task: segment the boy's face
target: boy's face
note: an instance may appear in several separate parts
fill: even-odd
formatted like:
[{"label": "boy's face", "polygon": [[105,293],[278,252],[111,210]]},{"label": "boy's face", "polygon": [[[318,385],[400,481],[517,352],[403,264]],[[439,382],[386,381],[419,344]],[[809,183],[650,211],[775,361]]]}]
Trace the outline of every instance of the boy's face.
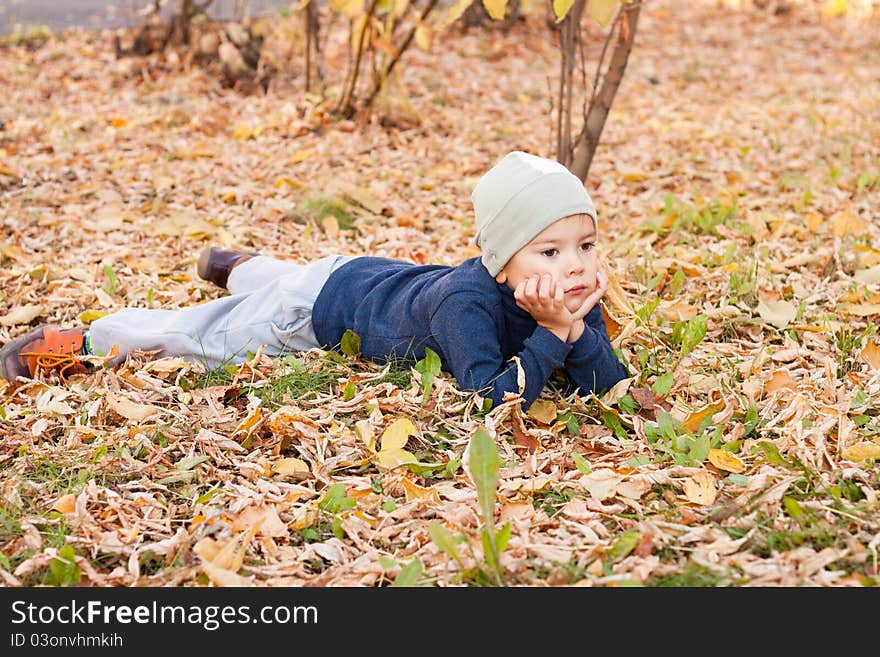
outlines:
[{"label": "boy's face", "polygon": [[514,290],[521,281],[549,274],[554,282],[563,286],[565,306],[571,312],[576,311],[588,295],[596,288],[599,263],[595,247],[597,237],[592,218],[586,214],[579,214],[560,219],[546,228],[515,254],[496,277],[496,281]]}]

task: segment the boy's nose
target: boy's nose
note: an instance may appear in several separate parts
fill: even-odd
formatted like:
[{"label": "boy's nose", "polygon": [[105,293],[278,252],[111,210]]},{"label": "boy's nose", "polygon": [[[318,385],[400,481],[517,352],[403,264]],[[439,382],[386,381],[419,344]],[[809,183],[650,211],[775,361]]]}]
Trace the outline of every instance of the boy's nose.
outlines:
[{"label": "boy's nose", "polygon": [[581,258],[576,255],[571,257],[570,258],[568,263],[568,270],[570,274],[578,274],[582,273],[585,267],[583,262]]}]

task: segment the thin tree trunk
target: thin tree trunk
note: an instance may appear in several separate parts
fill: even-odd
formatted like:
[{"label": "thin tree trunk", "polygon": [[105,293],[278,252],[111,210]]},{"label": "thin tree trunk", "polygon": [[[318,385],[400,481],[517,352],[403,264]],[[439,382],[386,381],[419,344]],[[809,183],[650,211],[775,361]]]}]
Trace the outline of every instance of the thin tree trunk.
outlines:
[{"label": "thin tree trunk", "polygon": [[574,81],[574,69],[582,14],[585,4],[585,0],[576,0],[563,21],[560,31],[561,67],[560,71],[559,104],[557,112],[557,160],[566,167],[570,166],[572,155],[571,123],[572,100]]},{"label": "thin tree trunk", "polygon": [[637,0],[622,6],[616,22],[618,27],[618,37],[613,49],[609,66],[598,93],[591,102],[580,133],[575,141],[571,162],[568,168],[582,180],[586,180],[598,143],[615,96],[623,77],[634,41],[642,0]]},{"label": "thin tree trunk", "polygon": [[371,106],[376,96],[381,89],[382,85],[391,73],[402,54],[409,46],[419,25],[423,22],[437,4],[437,0],[429,0],[416,22],[401,44],[396,50],[392,58],[381,75],[374,78],[374,83],[372,89],[364,101],[362,110]]}]

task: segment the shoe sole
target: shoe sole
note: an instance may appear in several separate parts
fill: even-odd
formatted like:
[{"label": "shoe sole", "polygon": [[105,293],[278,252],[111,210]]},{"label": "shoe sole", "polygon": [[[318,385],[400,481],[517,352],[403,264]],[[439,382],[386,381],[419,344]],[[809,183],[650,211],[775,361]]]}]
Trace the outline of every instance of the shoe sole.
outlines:
[{"label": "shoe sole", "polygon": [[[43,337],[43,330],[51,324],[41,324],[28,333],[10,341],[0,351],[0,373],[5,380],[12,382],[21,376],[28,378],[31,376],[27,365],[22,363],[18,353],[23,346],[32,340]],[[17,370],[14,372],[7,368],[7,360],[13,358],[16,360]]]}]

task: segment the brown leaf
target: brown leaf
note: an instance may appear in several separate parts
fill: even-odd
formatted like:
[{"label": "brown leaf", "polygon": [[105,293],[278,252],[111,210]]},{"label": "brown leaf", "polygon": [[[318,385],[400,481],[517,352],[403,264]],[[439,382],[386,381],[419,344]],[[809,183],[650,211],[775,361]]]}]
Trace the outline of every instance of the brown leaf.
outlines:
[{"label": "brown leaf", "polygon": [[514,444],[520,447],[525,447],[529,453],[534,453],[539,445],[539,441],[526,429],[519,410],[519,406],[517,406],[511,415],[514,438]]}]

